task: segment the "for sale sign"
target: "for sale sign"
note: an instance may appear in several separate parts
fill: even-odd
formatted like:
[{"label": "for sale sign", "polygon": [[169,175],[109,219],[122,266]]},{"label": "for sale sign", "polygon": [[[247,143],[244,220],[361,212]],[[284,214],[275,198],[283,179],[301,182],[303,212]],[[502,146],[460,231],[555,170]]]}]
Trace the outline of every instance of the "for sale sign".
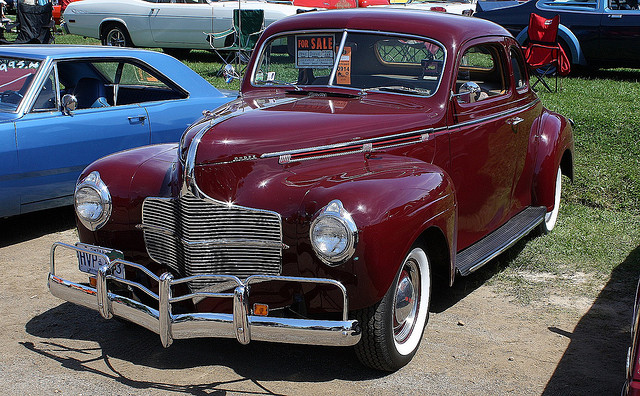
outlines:
[{"label": "for sale sign", "polygon": [[331,68],[335,62],[335,49],[334,36],[330,34],[328,35],[300,35],[296,36],[296,68]]}]

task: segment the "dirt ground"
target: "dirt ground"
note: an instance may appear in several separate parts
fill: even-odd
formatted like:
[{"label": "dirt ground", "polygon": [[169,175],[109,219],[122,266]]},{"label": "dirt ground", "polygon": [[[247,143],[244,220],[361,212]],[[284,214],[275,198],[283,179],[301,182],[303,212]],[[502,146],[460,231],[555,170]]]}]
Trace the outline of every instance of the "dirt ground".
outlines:
[{"label": "dirt ground", "polygon": [[510,297],[485,281],[493,275],[488,269],[459,282],[451,289],[436,289],[429,322],[419,352],[409,365],[394,374],[383,374],[362,368],[351,349],[302,346],[253,342],[244,347],[233,340],[198,339],[177,341],[168,349],[162,348],[158,336],[143,329],[100,318],[98,313],[54,298],[48,291],[46,281],[49,265],[49,250],[53,241],[76,242],[71,209],[66,208],[0,220],[0,389],[8,395],[49,394],[89,395],[98,394],[128,395],[132,394],[255,395],[360,394],[401,395],[618,395],[623,382],[635,283],[614,272],[596,299],[587,301],[558,291],[552,299],[523,306],[512,302]]}]

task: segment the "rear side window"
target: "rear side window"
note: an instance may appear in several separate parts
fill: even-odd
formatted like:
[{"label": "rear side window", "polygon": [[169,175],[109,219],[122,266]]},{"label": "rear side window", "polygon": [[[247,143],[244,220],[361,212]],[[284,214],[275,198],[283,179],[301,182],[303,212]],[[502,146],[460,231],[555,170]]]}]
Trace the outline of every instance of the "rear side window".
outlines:
[{"label": "rear side window", "polygon": [[514,76],[514,81],[516,90],[521,91],[527,87],[525,68],[523,60],[520,52],[513,48],[512,48],[510,52],[511,62],[512,67]]}]

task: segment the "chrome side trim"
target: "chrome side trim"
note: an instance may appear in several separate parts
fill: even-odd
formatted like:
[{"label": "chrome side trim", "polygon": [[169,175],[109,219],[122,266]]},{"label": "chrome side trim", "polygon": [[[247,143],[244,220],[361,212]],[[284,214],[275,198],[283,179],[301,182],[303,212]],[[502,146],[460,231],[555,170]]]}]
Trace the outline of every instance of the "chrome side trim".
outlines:
[{"label": "chrome side trim", "polygon": [[[50,272],[48,276],[48,285],[52,295],[67,301],[99,311],[103,318],[120,317],[146,328],[158,334],[164,347],[170,346],[174,339],[209,337],[235,338],[244,345],[252,340],[314,345],[337,346],[352,346],[359,342],[361,336],[358,321],[348,319],[348,300],[345,287],[339,282],[331,279],[257,275],[251,276],[243,281],[232,275],[198,275],[174,280],[171,274],[165,273],[158,277],[141,265],[121,259],[115,259],[100,269],[97,288],[69,281],[56,276],[56,249],[63,249],[85,252],[87,250],[56,241],[52,246],[50,254]],[[343,299],[342,320],[329,320],[295,319],[252,315],[248,304],[251,284],[270,281],[283,281],[334,286],[341,291]],[[149,294],[158,301],[158,310],[130,298],[118,295],[109,291],[109,281],[124,282],[110,273],[116,263],[142,270],[151,280],[159,283],[159,295]],[[192,313],[172,314],[171,304],[189,299],[201,297],[231,298],[233,302],[233,314],[217,313]],[[234,293],[199,292],[173,298],[172,287],[202,277],[230,282]],[[127,285],[141,290],[146,289],[140,283],[126,280]],[[92,253],[99,255],[108,262],[108,258],[98,253]]]},{"label": "chrome side trim", "polygon": [[490,121],[494,119],[507,116],[513,113],[524,111],[536,106],[540,101],[539,97],[535,99],[535,100],[523,106],[518,107],[500,112],[486,117],[465,122],[451,125],[448,129],[455,129],[485,122]]},{"label": "chrome side trim", "polygon": [[[322,151],[353,148],[358,148],[357,152],[367,152],[377,150],[372,144],[402,138],[415,137],[421,139],[418,141],[424,141],[428,139],[429,134],[446,128],[440,128],[436,129],[432,128],[428,128],[401,133],[356,141],[345,142],[321,146],[314,146],[306,148],[266,153],[260,155],[260,158],[267,158],[289,156],[317,151]],[[410,142],[411,144],[416,142]]]}]

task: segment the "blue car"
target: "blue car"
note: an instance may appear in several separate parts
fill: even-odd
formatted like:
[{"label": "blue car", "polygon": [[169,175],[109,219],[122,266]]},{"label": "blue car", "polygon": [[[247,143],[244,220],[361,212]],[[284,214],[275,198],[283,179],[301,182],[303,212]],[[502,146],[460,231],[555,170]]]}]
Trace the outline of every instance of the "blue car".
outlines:
[{"label": "blue car", "polygon": [[640,67],[640,12],[638,8],[638,0],[530,0],[525,3],[498,1],[478,1],[475,16],[489,20],[504,26],[522,45],[527,38],[527,29],[530,14],[534,13],[549,18],[560,14],[559,42],[564,48],[572,64],[594,67],[608,67],[617,66]]},{"label": "blue car", "polygon": [[0,217],[4,217],[71,204],[76,180],[82,169],[91,162],[110,153],[143,145],[178,141],[185,128],[199,118],[204,110],[216,108],[232,99],[223,94],[196,73],[174,58],[158,52],[125,48],[93,46],[15,46],[0,46],[0,184]]}]

